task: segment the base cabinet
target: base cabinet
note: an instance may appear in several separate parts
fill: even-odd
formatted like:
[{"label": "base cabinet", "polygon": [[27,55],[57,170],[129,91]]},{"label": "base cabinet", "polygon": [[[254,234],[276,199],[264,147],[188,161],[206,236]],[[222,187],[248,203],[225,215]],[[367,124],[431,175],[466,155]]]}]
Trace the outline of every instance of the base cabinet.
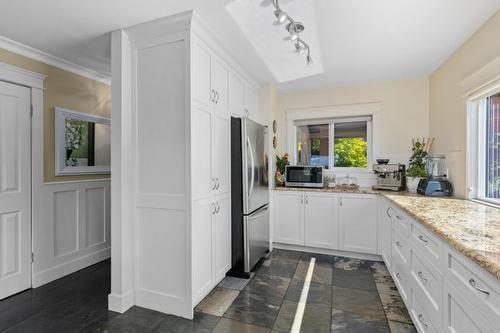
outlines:
[{"label": "base cabinet", "polygon": [[338,226],[337,205],[338,196],[334,196],[327,194],[315,193],[313,192],[304,194],[304,216],[305,238],[305,245],[313,247],[332,249],[338,249]]},{"label": "base cabinet", "polygon": [[304,245],[303,214],[303,194],[295,192],[283,192],[276,195],[275,200],[274,239],[276,242],[296,245]]},{"label": "base cabinet", "polygon": [[339,196],[340,206],[339,211],[340,233],[340,250],[373,254],[377,254],[377,214],[378,210],[377,205],[377,195],[353,194],[342,194]]}]

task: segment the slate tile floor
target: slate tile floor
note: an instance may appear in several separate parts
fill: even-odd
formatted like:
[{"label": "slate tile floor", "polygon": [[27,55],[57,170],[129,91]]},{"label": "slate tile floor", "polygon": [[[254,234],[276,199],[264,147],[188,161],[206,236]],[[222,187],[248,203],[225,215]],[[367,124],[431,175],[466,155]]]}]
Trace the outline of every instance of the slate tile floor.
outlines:
[{"label": "slate tile floor", "polygon": [[189,332],[242,333],[282,333],[290,331],[311,257],[315,256],[316,262],[300,332],[329,333],[412,333],[416,331],[384,263],[281,250],[275,250],[249,280],[227,277],[196,307],[193,321],[136,307],[122,314],[107,311],[107,296],[110,290],[110,261],[105,261],[39,288],[21,293],[0,302],[0,333],[22,332],[52,333],[67,332],[166,332],[185,333]]}]

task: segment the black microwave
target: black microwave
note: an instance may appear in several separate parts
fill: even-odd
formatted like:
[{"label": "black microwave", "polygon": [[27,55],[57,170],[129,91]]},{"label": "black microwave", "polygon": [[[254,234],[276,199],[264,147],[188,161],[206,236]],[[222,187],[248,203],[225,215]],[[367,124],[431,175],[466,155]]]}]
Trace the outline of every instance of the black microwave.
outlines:
[{"label": "black microwave", "polygon": [[285,186],[290,187],[304,187],[323,188],[323,178],[324,168],[320,166],[286,166],[285,173]]}]

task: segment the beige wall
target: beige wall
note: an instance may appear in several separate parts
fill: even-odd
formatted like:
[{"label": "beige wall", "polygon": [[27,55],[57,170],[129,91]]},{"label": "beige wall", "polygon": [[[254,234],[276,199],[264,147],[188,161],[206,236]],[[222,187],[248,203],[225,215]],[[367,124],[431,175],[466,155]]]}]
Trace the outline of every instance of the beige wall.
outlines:
[{"label": "beige wall", "polygon": [[428,136],[429,109],[428,78],[419,78],[353,86],[339,87],[323,90],[287,93],[279,94],[278,101],[274,104],[276,109],[275,116],[278,121],[278,153],[283,154],[286,149],[286,119],[285,110],[290,109],[365,103],[376,102],[381,102],[380,129],[380,150],[387,154],[383,156],[374,156],[375,158],[382,157],[392,158],[394,162],[407,162],[410,152],[412,138]]},{"label": "beige wall", "polygon": [[55,171],[54,166],[55,162],[54,125],[54,107],[57,106],[81,112],[94,114],[111,117],[111,87],[103,83],[88,79],[83,77],[25,57],[0,49],[0,62],[5,63],[26,69],[35,72],[46,75],[44,95],[44,178],[46,182],[76,180],[98,179],[109,178],[109,175],[75,176],[63,176],[55,177]]},{"label": "beige wall", "polygon": [[466,196],[466,99],[461,83],[482,68],[500,56],[500,10],[491,18],[443,64],[430,76],[430,135],[437,138],[432,152],[446,154],[451,179],[455,188],[455,194],[462,197]]}]

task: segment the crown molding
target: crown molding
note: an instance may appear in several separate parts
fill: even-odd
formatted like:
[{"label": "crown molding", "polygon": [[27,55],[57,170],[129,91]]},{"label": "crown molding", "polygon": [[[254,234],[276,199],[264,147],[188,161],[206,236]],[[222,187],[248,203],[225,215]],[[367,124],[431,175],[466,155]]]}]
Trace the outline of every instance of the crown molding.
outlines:
[{"label": "crown molding", "polygon": [[0,48],[29,58],[55,67],[81,76],[97,81],[110,85],[111,83],[111,77],[101,73],[63,59],[26,45],[0,35]]}]

